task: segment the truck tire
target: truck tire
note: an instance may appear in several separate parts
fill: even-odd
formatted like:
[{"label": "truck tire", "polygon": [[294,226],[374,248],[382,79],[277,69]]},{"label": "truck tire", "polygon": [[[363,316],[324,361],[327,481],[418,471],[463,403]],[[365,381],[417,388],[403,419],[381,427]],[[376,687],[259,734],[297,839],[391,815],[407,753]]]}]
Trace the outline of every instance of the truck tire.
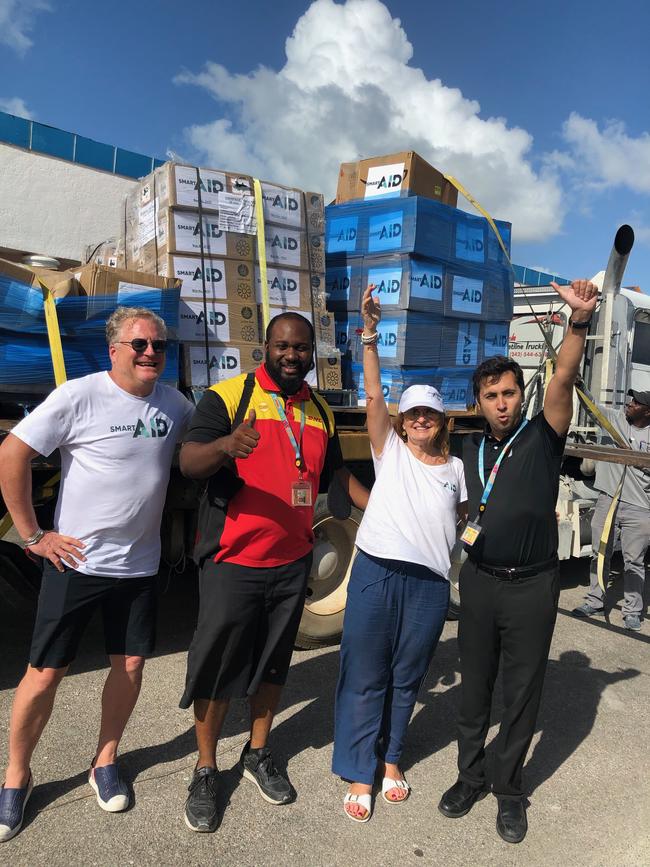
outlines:
[{"label": "truck tire", "polygon": [[326,496],[320,495],[316,504],[313,527],[315,537],[313,565],[308,581],[305,605],[295,644],[299,649],[310,649],[338,643],[342,632],[349,576],[355,553],[354,543],[362,512],[353,507],[349,519],[341,520],[334,517],[328,509]]},{"label": "truck tire", "polygon": [[2,540],[0,540],[0,601],[16,611],[27,611],[35,609],[41,582],[42,570],[39,565],[31,560],[18,545]]}]

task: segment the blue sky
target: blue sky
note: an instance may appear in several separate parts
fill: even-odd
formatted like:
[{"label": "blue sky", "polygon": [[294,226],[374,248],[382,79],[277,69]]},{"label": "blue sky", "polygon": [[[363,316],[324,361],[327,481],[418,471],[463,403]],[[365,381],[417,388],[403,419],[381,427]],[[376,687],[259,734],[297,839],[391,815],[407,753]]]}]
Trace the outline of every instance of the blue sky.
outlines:
[{"label": "blue sky", "polygon": [[567,276],[590,275],[605,266],[617,225],[629,221],[638,235],[624,282],[650,290],[650,71],[647,52],[650,4],[641,0],[606,3],[601,0],[551,0],[502,5],[466,0],[449,3],[421,0],[354,0],[202,2],[80,2],[69,0],[0,0],[0,108],[122,147],[162,157],[170,150],[182,158],[333,194],[339,161],[413,148],[442,170],[456,175],[496,217],[513,221],[513,260]]}]

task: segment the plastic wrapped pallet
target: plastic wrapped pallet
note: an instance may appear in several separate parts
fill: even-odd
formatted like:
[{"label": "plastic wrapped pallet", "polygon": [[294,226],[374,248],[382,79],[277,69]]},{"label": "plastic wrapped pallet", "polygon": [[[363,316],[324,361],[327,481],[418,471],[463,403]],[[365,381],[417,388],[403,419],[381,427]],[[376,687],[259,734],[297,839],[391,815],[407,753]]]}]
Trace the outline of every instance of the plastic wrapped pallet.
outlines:
[{"label": "plastic wrapped pallet", "polygon": [[[507,261],[486,219],[420,196],[399,199],[328,206],[326,210],[326,254],[328,267],[347,264],[350,258],[401,253],[411,253],[436,260],[451,266],[509,268]],[[511,224],[501,221],[495,221],[508,253],[510,249]]]},{"label": "plastic wrapped pallet", "polygon": [[[391,412],[396,413],[402,392],[413,384],[427,384],[437,388],[441,395],[446,409],[452,411],[466,411],[473,403],[471,371],[448,368],[403,367],[398,369],[384,368],[380,372],[383,395]],[[362,364],[355,363],[351,369],[353,387],[357,389],[359,405],[366,405],[366,398]]]}]

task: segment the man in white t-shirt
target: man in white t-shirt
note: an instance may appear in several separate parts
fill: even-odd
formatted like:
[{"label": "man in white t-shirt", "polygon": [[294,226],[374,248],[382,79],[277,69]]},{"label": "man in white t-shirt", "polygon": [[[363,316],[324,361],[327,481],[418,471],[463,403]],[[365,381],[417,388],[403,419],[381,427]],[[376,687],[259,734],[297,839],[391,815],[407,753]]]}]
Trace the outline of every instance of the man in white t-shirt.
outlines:
[{"label": "man in white t-shirt", "polygon": [[[76,653],[84,629],[97,608],[101,608],[110,670],[103,690],[100,735],[88,778],[100,806],[111,813],[125,810],[129,802],[128,789],[120,777],[116,761],[118,745],[138,697],[145,658],[153,652],[155,638],[156,580],[160,557],[160,523],[175,445],[182,438],[194,406],[176,390],[157,382],[165,367],[166,327],[162,319],[148,309],[119,307],[107,321],[106,332],[111,369],[62,384],[8,435],[0,450],[0,483],[2,494],[27,553],[43,558],[44,568],[28,668],[17,689],[11,714],[8,769],[0,795],[0,843],[13,837],[21,828],[25,805],[33,787],[30,759],[50,716],[57,689]],[[31,460],[40,454],[47,456],[59,448],[61,461],[61,482],[52,530],[39,527],[31,500]]]}]

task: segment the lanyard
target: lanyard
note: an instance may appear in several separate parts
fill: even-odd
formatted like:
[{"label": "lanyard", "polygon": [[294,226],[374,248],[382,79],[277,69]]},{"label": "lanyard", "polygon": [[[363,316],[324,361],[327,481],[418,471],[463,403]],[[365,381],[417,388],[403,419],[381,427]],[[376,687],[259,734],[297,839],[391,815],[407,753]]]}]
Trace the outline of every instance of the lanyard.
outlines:
[{"label": "lanyard", "polygon": [[484,458],[485,435],[482,440],[479,451],[478,460],[478,471],[481,482],[484,486],[484,490],[479,505],[479,513],[482,514],[485,510],[486,504],[492,490],[496,476],[498,472],[503,459],[510,449],[516,438],[528,423],[528,419],[524,419],[510,440],[501,452],[491,471],[486,485],[485,479]]},{"label": "lanyard", "polygon": [[295,465],[300,471],[303,466],[303,461],[301,453],[301,446],[305,424],[305,403],[303,400],[300,404],[301,417],[299,438],[300,442],[296,441],[295,436],[287,418],[284,408],[280,399],[276,393],[272,392],[271,396],[274,402],[279,416],[291,445],[295,454]]}]

